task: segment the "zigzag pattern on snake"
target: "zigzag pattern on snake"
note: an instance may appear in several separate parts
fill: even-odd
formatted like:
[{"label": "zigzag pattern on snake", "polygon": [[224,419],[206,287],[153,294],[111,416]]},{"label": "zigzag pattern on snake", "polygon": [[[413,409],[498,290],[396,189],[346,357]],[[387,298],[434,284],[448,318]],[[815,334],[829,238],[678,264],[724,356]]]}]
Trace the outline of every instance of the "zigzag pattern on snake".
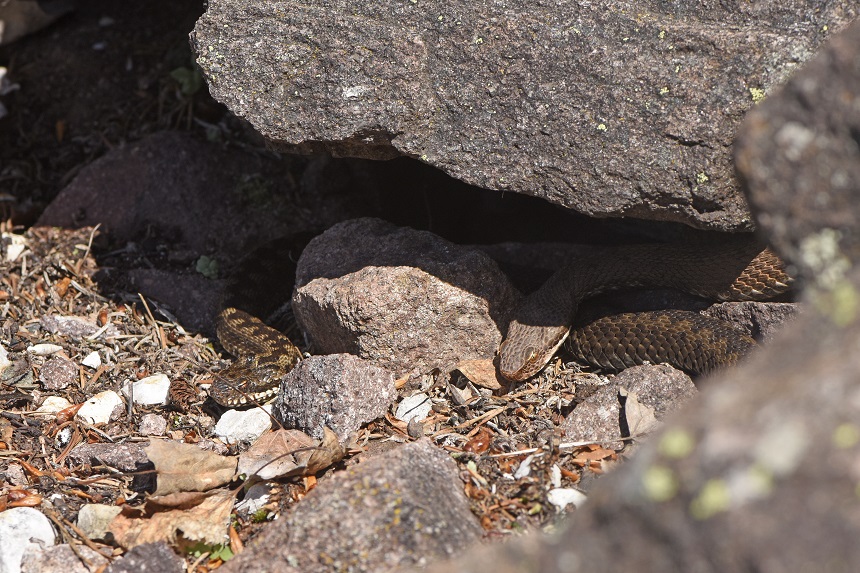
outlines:
[{"label": "zigzag pattern on snake", "polygon": [[[705,244],[665,245],[637,245],[621,247],[595,247],[591,254],[558,271],[544,286],[527,298],[509,327],[507,338],[500,349],[500,372],[511,381],[523,381],[540,371],[568,336],[580,301],[605,291],[641,287],[670,287],[715,300],[764,300],[787,291],[792,282],[779,259],[771,252],[743,235]],[[217,333],[223,347],[239,358],[228,368],[218,373],[209,393],[214,400],[227,407],[266,400],[276,392],[281,378],[301,360],[301,353],[286,335],[264,324],[255,314],[266,315],[274,305],[249,312],[236,308],[243,299],[265,302],[290,299],[298,256],[311,237],[305,234],[268,245],[242,265],[237,289],[233,289],[217,319]],[[669,310],[646,313],[628,313],[599,319],[575,330],[571,337],[575,356],[611,371],[645,362],[667,363],[697,375],[737,361],[756,343],[726,323],[691,312]],[[261,284],[270,285],[269,296],[260,297]]]}]

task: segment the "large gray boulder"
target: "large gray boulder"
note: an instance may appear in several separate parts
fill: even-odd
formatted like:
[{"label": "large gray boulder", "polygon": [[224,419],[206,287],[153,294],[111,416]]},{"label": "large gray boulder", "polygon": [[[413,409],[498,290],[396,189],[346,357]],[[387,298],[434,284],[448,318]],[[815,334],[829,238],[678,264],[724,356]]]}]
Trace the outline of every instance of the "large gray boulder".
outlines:
[{"label": "large gray boulder", "polygon": [[820,42],[859,12],[852,0],[727,3],[714,0],[692,3],[623,0],[520,2],[511,0],[327,1],[212,0],[191,36],[212,95],[254,125],[277,149],[306,152],[326,150],[336,155],[375,158],[413,156],[475,186],[531,194],[594,216],[627,216],[683,222],[701,228],[732,230],[751,228],[751,217],[734,180],[730,150],[735,131],[746,110],[811,55]]}]

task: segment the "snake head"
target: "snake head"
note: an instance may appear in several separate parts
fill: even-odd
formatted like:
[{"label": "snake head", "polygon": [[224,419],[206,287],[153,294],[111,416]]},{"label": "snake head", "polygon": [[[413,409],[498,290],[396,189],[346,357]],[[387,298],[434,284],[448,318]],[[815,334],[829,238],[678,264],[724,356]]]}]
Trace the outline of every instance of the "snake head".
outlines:
[{"label": "snake head", "polygon": [[512,322],[506,340],[500,345],[499,354],[499,370],[502,376],[511,381],[516,382],[524,381],[538,373],[549,361],[567,337],[569,329],[565,327],[542,327],[526,326],[516,322]]},{"label": "snake head", "polygon": [[518,340],[509,338],[500,345],[499,353],[500,355],[499,368],[500,372],[506,379],[517,382],[525,380],[532,376],[540,370],[545,362],[540,364],[540,354],[537,348],[531,345],[517,344]]}]

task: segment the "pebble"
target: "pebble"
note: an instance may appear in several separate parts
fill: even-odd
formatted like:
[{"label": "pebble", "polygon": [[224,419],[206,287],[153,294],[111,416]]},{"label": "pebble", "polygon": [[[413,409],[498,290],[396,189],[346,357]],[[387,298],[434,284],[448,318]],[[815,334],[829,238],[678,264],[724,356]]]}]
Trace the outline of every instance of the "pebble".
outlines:
[{"label": "pebble", "polygon": [[0,375],[7,368],[11,366],[12,362],[8,358],[8,354],[6,349],[0,343]]},{"label": "pebble", "polygon": [[100,356],[98,351],[94,351],[89,354],[82,360],[82,364],[87,367],[93,369],[97,369],[102,363]]},{"label": "pebble", "polygon": [[78,412],[76,417],[90,424],[104,424],[108,423],[115,408],[123,404],[121,397],[115,391],[104,391],[95,395],[85,402]]},{"label": "pebble", "polygon": [[547,494],[547,500],[561,511],[571,504],[578,508],[586,501],[587,497],[586,495],[578,490],[570,488],[556,488],[551,490]]},{"label": "pebble", "polygon": [[36,410],[36,413],[47,414],[54,414],[73,405],[66,398],[58,396],[48,396]]},{"label": "pebble", "polygon": [[79,376],[78,366],[70,360],[61,356],[53,356],[43,365],[39,373],[39,380],[43,383],[43,387],[47,390],[60,390],[66,388],[77,381]]},{"label": "pebble", "polygon": [[159,436],[163,435],[167,429],[167,420],[161,416],[151,413],[143,415],[139,424],[138,430],[141,435],[150,436],[152,435]]},{"label": "pebble", "polygon": [[426,418],[429,414],[432,408],[432,404],[427,394],[419,393],[412,396],[405,398],[399,403],[395,413],[397,419],[405,422],[409,422],[415,419],[420,421]]},{"label": "pebble", "polygon": [[50,521],[45,515],[35,509],[26,507],[12,508],[0,513],[0,541],[0,573],[20,573],[22,559],[25,549],[35,541],[39,541],[47,545],[54,545],[56,537]]},{"label": "pebble", "polygon": [[253,442],[272,426],[270,415],[272,410],[272,405],[266,405],[261,408],[254,408],[247,410],[228,410],[220,418],[214,429],[215,434],[223,441],[227,443],[235,443],[243,441]]},{"label": "pebble", "polygon": [[78,513],[77,521],[77,525],[90,539],[99,540],[104,540],[109,530],[111,522],[121,511],[121,507],[102,504],[88,504],[81,507]]},{"label": "pebble", "polygon": [[[103,571],[110,564],[106,556],[80,544],[73,550],[67,543],[44,548],[35,544],[30,544],[24,552],[21,573],[41,573],[61,571],[65,573],[92,573],[96,571]],[[87,567],[81,559],[87,560],[91,567]]]},{"label": "pebble", "polygon": [[122,387],[122,392],[125,397],[131,399],[132,395],[135,404],[146,405],[162,405],[167,404],[170,382],[169,378],[164,374],[159,373],[139,380],[132,383],[127,383]]},{"label": "pebble", "polygon": [[28,352],[37,356],[47,356],[59,352],[63,350],[62,346],[54,344],[44,343],[39,343],[41,344],[32,345],[27,348],[27,352]]}]

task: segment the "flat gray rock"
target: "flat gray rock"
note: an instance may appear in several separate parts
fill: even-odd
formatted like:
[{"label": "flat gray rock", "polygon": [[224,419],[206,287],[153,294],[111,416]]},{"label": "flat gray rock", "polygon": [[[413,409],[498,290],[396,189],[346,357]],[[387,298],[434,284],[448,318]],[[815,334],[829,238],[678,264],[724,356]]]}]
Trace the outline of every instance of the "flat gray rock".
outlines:
[{"label": "flat gray rock", "polygon": [[574,441],[594,441],[617,450],[623,446],[622,437],[627,437],[631,434],[626,422],[631,418],[619,398],[619,390],[624,390],[629,395],[634,394],[638,402],[650,410],[659,422],[670,412],[677,410],[698,391],[688,375],[666,364],[635,366],[622,371],[612,379],[610,384],[600,388],[578,405],[574,409],[564,420],[562,428],[567,438]]},{"label": "flat gray rock", "polygon": [[336,155],[375,158],[412,156],[479,187],[531,194],[594,216],[628,216],[684,222],[697,227],[727,230],[752,227],[751,218],[733,177],[731,142],[745,111],[810,56],[823,39],[857,14],[856,3],[846,0],[822,3],[797,0],[775,3],[728,3],[712,0],[692,4],[606,0],[587,3],[564,0],[546,3],[450,0],[352,2],[333,0],[320,4],[294,1],[212,0],[191,37],[212,95],[255,126],[277,149],[303,152],[328,151]]},{"label": "flat gray rock", "polygon": [[299,429],[319,439],[323,438],[323,427],[329,427],[342,442],[364,425],[384,415],[388,407],[397,397],[394,374],[348,353],[321,356],[313,356],[302,361],[286,375],[282,381],[274,410],[275,417],[289,428]]},{"label": "flat gray rock", "polygon": [[461,360],[491,358],[495,355],[519,295],[494,261],[482,252],[455,245],[431,233],[398,227],[377,219],[364,218],[335,225],[310,243],[299,260],[293,306],[296,317],[320,354],[337,353],[355,354],[393,372],[399,377],[407,373],[425,373],[435,368],[448,371]]},{"label": "flat gray rock", "polygon": [[331,480],[323,482],[296,506],[295,511],[273,523],[240,554],[223,566],[225,573],[239,571],[325,573],[340,571],[385,573],[399,567],[413,569],[430,561],[452,556],[480,540],[483,532],[476,517],[471,513],[457,466],[445,452],[432,445],[429,440],[421,440],[382,454],[334,475]]}]

